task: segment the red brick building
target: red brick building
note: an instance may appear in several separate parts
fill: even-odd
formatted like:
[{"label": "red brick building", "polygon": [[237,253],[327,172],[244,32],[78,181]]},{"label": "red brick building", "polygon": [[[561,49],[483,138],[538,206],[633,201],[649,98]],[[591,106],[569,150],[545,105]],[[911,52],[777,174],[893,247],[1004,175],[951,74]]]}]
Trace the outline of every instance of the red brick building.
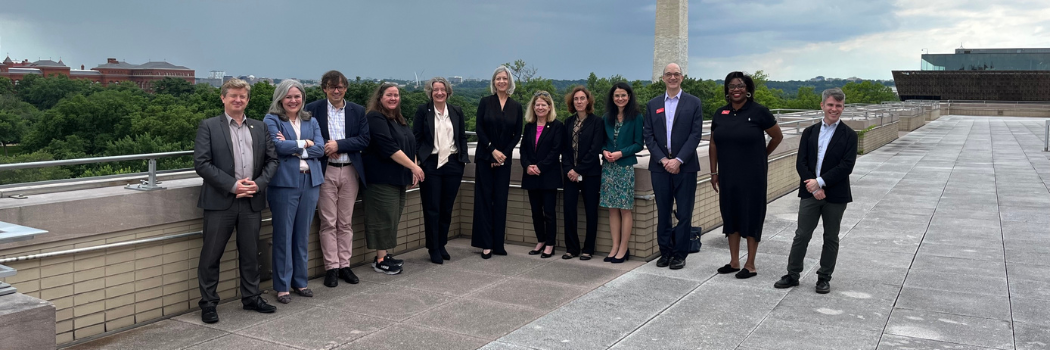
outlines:
[{"label": "red brick building", "polygon": [[144,90],[151,90],[153,81],[171,77],[182,79],[192,84],[195,83],[194,70],[183,66],[178,66],[162,61],[153,61],[138,65],[120,61],[114,58],[108,58],[107,62],[89,70],[85,70],[83,64],[79,70],[75,70],[65,65],[62,61],[40,60],[32,63],[27,60],[15,62],[8,57],[0,65],[0,77],[6,77],[13,80],[16,84],[27,75],[32,74],[44,76],[61,75],[74,79],[86,79],[106,86],[111,83],[130,81],[135,83]]}]

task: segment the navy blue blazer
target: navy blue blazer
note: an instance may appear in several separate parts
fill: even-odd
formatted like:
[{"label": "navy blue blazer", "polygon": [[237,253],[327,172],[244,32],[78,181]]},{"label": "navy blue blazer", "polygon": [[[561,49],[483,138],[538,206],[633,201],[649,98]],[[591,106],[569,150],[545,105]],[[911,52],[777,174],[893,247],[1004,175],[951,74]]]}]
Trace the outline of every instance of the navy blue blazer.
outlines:
[{"label": "navy blue blazer", "polygon": [[[304,150],[297,145],[298,137],[290,121],[282,121],[277,115],[267,114],[264,119],[269,136],[274,143],[279,162],[277,170],[268,186],[279,187],[299,187],[300,155]],[[303,121],[301,125],[302,139],[308,139],[314,142],[313,146],[305,149],[309,157],[305,159],[310,169],[311,185],[315,187],[321,185],[324,181],[321,164],[319,158],[324,158],[323,140],[321,135],[319,125],[314,117],[307,121]],[[279,131],[284,137],[284,141],[277,140],[276,136]]]},{"label": "navy blue blazer", "polygon": [[[367,184],[361,152],[368,147],[370,140],[369,126],[364,107],[346,100],[344,109],[345,119],[345,139],[335,140],[338,146],[338,152],[347,154],[353,166],[357,172],[362,189]],[[319,125],[322,138],[326,141],[331,140],[329,133],[328,120],[328,99],[322,99],[308,104],[303,108],[309,112]],[[322,172],[326,170],[328,157],[321,157],[321,164]]]},{"label": "navy blue blazer", "polygon": [[650,153],[649,170],[653,172],[667,172],[659,161],[664,158],[678,158],[683,162],[679,171],[690,172],[697,172],[701,169],[696,154],[696,149],[701,139],[703,119],[702,115],[701,100],[695,96],[682,91],[675,113],[671,133],[671,149],[667,148],[667,133],[664,100],[667,92],[654,98],[647,103],[643,127],[643,138],[646,146]]},{"label": "navy blue blazer", "polygon": [[[561,188],[565,177],[562,173],[562,168],[559,159],[565,145],[565,130],[563,124],[558,119],[545,124],[537,143],[536,136],[537,123],[533,122],[525,125],[520,146],[520,163],[523,169],[521,183],[521,187],[526,190],[535,189],[554,189]],[[530,165],[537,165],[540,171],[540,175],[529,175],[527,170]]]}]

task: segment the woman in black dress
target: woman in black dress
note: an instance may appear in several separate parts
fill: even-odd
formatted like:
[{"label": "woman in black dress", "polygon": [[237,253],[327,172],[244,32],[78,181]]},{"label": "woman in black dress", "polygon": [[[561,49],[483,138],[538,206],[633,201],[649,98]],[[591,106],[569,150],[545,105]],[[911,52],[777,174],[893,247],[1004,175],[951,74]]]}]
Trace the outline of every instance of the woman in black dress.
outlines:
[{"label": "woman in black dress", "polygon": [[506,66],[500,66],[494,71],[490,85],[492,95],[481,98],[476,115],[476,129],[478,140],[475,155],[475,188],[472,236],[472,246],[483,249],[482,258],[489,259],[492,254],[507,255],[504,245],[506,226],[506,215],[510,181],[513,150],[521,138],[523,123],[523,112],[521,104],[510,97],[515,87],[513,77]]},{"label": "woman in black dress", "polygon": [[[753,100],[755,85],[750,77],[740,72],[732,72],[726,77],[724,88],[727,104],[716,111],[712,119],[709,151],[712,187],[718,193],[724,232],[729,240],[731,262],[718,269],[718,273],[725,274],[739,271],[735,277],[743,279],[757,275],[755,259],[766,212],[768,155],[776,149],[783,137],[775,118],[768,109]],[[739,264],[739,252],[741,236],[747,239],[748,256],[742,271]],[[767,145],[765,137],[766,133],[772,138]]]},{"label": "woman in black dress", "polygon": [[557,120],[553,100],[547,91],[539,91],[534,94],[525,115],[525,128],[519,150],[521,155],[520,163],[523,169],[521,187],[527,191],[533,218],[533,224],[538,243],[530,255],[541,255],[541,258],[549,258],[554,254],[557,232],[556,206],[557,202],[557,189],[562,187],[562,179],[560,159],[565,136],[561,122]]}]

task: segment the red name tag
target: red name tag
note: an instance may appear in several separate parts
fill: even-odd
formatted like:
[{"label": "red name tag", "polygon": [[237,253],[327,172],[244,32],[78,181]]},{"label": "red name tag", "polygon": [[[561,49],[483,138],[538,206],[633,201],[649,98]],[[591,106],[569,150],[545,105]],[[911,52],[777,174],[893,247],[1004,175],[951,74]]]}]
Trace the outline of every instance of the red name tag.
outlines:
[{"label": "red name tag", "polygon": [[664,108],[660,108],[656,110],[656,113],[662,113],[664,112]]},{"label": "red name tag", "polygon": [[728,110],[723,110],[721,114],[726,115],[730,114],[730,111]]}]

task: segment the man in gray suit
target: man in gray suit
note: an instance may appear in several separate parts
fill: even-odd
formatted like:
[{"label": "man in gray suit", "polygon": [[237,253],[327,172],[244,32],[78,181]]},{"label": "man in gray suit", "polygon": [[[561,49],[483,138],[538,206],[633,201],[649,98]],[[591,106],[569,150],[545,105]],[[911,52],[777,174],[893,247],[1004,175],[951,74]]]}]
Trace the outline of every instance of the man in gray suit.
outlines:
[{"label": "man in gray suit", "polygon": [[203,209],[203,243],[198,269],[198,277],[201,297],[202,321],[206,323],[219,322],[216,307],[220,299],[217,290],[220,260],[232,233],[236,228],[240,276],[240,293],[244,309],[267,313],[274,313],[276,308],[265,301],[259,288],[258,255],[258,241],[262,210],[266,207],[266,188],[278,165],[274,144],[266,134],[267,129],[263,122],[247,118],[244,112],[249,100],[250,85],[239,79],[231,79],[222,85],[221,94],[225,114],[201,121],[195,140],[194,165],[196,172],[203,180],[198,206]]}]

